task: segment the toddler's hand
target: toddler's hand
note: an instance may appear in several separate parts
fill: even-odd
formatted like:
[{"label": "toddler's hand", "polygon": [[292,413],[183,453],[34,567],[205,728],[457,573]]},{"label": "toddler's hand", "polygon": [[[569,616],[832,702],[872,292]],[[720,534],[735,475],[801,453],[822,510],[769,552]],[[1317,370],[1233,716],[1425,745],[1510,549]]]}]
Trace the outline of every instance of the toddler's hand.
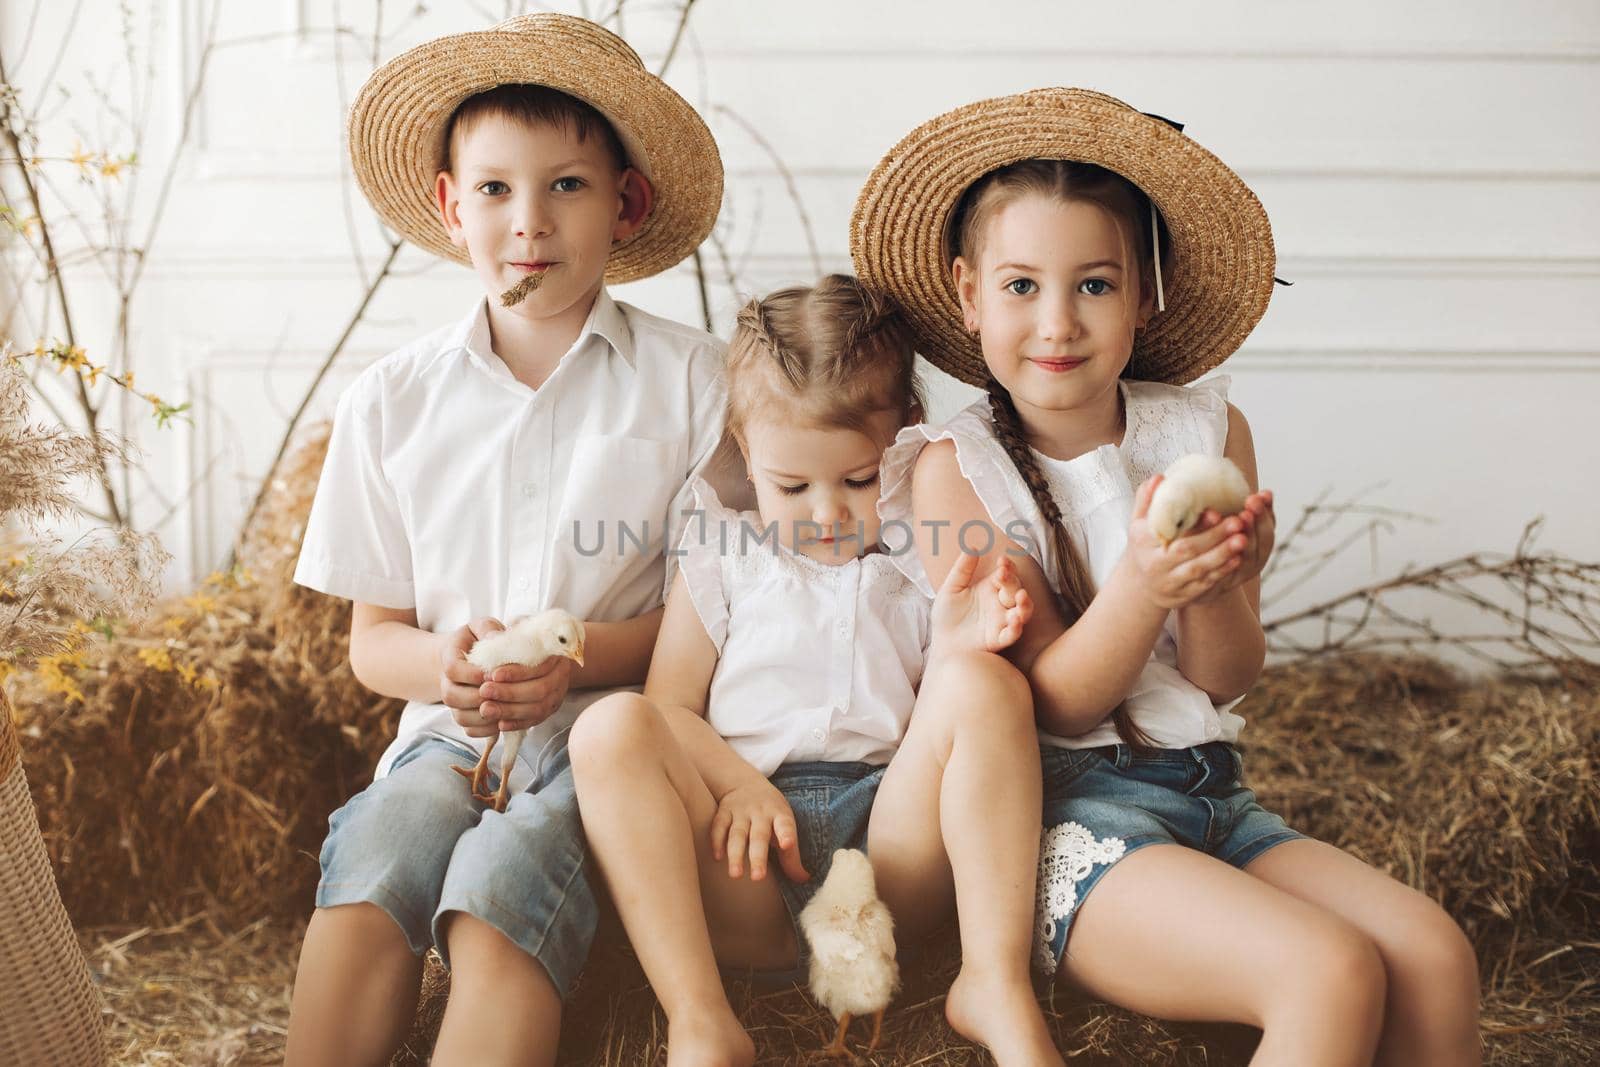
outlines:
[{"label": "toddler's hand", "polygon": [[792,882],[803,883],[811,878],[801,863],[797,829],[792,810],[780,791],[766,779],[752,776],[751,780],[728,791],[720,800],[710,828],[710,840],[713,858],[719,862],[726,858],[730,878],[741,878],[745,859],[748,855],[750,877],[754,881],[762,880],[767,874],[769,847],[775,839],[779,852],[779,861],[784,873]]},{"label": "toddler's hand", "polygon": [[932,612],[933,642],[942,648],[967,647],[989,652],[1000,652],[1018,639],[1033,613],[1033,605],[1010,558],[1003,555],[994,570],[975,585],[972,580],[980,557],[963,551],[952,566],[936,597]]},{"label": "toddler's hand", "polygon": [[1139,584],[1152,604],[1167,610],[1177,609],[1211,594],[1222,581],[1232,578],[1241,567],[1249,541],[1238,525],[1237,517],[1218,522],[1214,513],[1203,517],[1202,523],[1165,547],[1149,527],[1147,516],[1151,498],[1162,477],[1158,474],[1142,485],[1137,496],[1123,563],[1131,568]]},{"label": "toddler's hand", "polygon": [[481,715],[502,732],[526,729],[541,723],[560,708],[569,690],[574,661],[564,656],[551,656],[535,667],[518,664],[506,664],[495,668],[479,688]]},{"label": "toddler's hand", "polygon": [[464,658],[475,643],[485,635],[506,629],[500,621],[492,618],[481,618],[461,627],[449,634],[441,650],[440,694],[442,703],[451,708],[455,720],[470,737],[484,737],[496,734],[498,728],[484,717],[479,710],[482,700],[479,689],[484,680],[484,674]]}]

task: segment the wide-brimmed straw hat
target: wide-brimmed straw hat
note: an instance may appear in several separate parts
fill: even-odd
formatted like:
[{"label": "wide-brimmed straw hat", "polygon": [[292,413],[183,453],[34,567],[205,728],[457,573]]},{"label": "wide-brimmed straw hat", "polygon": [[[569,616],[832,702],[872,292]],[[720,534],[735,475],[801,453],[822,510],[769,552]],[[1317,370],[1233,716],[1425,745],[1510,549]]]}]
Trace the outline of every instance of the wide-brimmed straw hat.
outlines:
[{"label": "wide-brimmed straw hat", "polygon": [[1084,89],[1049,88],[974,103],[938,116],[912,130],[876,165],[860,194],[851,221],[851,252],[861,280],[892,295],[902,306],[924,357],[967,384],[983,386],[989,377],[977,338],[967,332],[952,275],[952,216],[963,193],[985,174],[1029,158],[1060,159],[1093,163],[1123,176],[1144,191],[1163,215],[1170,235],[1163,310],[1136,335],[1129,374],[1139,379],[1183,383],[1218,365],[1237,349],[1264,313],[1274,283],[1275,253],[1269,221],[1258,199],[1232,170],[1166,120],[1140,112],[1112,96]]},{"label": "wide-brimmed straw hat", "polygon": [[541,13],[510,18],[487,30],[445,36],[410,49],[371,74],[352,106],[348,126],[351,157],[360,187],[384,221],[410,242],[448,259],[469,264],[467,252],[451,244],[439,218],[434,189],[437,172],[444,166],[446,128],[457,107],[474,95],[504,84],[535,84],[556,89],[593,106],[612,124],[633,166],[651,182],[656,193],[652,212],[638,232],[612,249],[605,280],[616,283],[652,276],[683,261],[710,232],[721,203],[723,172],[717,145],[703,120],[685,100],[645,68],[637,54],[621,38],[588,20],[560,14]]}]

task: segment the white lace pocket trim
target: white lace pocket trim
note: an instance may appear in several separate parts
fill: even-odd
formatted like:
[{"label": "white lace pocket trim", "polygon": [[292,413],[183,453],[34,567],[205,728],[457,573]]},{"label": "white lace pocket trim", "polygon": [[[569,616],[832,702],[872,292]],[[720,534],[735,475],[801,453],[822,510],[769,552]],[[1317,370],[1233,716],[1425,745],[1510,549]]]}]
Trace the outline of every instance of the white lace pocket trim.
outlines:
[{"label": "white lace pocket trim", "polygon": [[1091,831],[1077,822],[1067,822],[1048,829],[1042,834],[1037,889],[1037,921],[1035,943],[1035,961],[1044,975],[1054,975],[1059,961],[1051,948],[1059,925],[1069,918],[1078,900],[1078,883],[1087,878],[1096,864],[1110,865],[1122,857],[1125,851],[1123,839],[1107,837],[1097,840]]}]

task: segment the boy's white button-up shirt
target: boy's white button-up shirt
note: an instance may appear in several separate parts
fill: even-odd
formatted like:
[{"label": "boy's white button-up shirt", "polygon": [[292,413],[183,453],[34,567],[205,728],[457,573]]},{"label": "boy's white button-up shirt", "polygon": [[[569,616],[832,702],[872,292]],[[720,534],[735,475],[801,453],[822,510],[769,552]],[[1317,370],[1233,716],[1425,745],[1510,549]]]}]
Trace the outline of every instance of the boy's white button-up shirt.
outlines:
[{"label": "boy's white button-up shirt", "polygon": [[[577,340],[537,391],[518,381],[491,348],[485,300],[462,321],[410,344],[368,367],[342,395],[295,574],[298,583],[329,594],[387,608],[414,608],[420,629],[442,634],[486,615],[506,621],[553,606],[590,621],[622,621],[659,607],[667,578],[664,538],[691,502],[690,478],[710,459],[721,436],[724,412],[723,345],[707,333],[616,303],[603,288]],[[468,738],[445,705],[410,702],[376,772],[382,778],[401,750],[422,733],[446,737],[480,750],[483,742]],[[517,791],[531,783],[543,745],[607,690],[573,690],[557,714],[528,733],[510,784]]]}]

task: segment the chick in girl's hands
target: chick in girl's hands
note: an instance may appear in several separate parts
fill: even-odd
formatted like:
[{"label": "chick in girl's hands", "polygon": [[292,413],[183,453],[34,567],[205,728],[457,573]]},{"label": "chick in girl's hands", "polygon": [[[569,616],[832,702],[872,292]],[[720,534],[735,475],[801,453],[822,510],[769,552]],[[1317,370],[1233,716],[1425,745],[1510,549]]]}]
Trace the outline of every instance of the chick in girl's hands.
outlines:
[{"label": "chick in girl's hands", "polygon": [[1033,613],[1033,605],[1010,558],[1003,555],[994,569],[982,579],[974,582],[979,559],[974,553],[962,552],[949,571],[936,596],[931,617],[933,646],[947,652],[954,648],[971,648],[987,652],[999,652],[1017,641]]},{"label": "chick in girl's hands", "polygon": [[1247,495],[1236,514],[1224,515],[1208,505],[1174,541],[1169,527],[1171,501],[1162,502],[1165,477],[1157,475],[1142,485],[1136,497],[1124,565],[1133,567],[1154,603],[1169,610],[1222,596],[1260,574],[1273,547],[1275,527],[1269,490]]},{"label": "chick in girl's hands", "polygon": [[1224,517],[1241,512],[1250,493],[1249,484],[1237,466],[1225,456],[1193,453],[1181,457],[1167,467],[1153,493],[1148,516],[1153,530],[1164,543],[1168,544],[1197,525],[1209,509]]}]

